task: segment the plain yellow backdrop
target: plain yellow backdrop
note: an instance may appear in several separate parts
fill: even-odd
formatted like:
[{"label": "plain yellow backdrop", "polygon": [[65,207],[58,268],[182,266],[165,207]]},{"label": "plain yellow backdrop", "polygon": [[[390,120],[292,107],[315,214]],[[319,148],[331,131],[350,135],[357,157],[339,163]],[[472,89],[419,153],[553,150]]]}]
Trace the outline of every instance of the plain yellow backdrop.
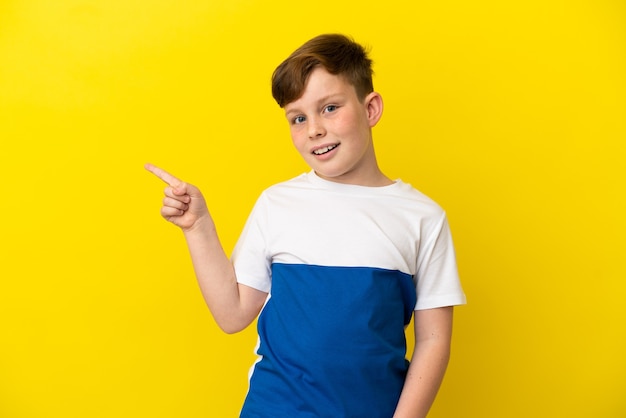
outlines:
[{"label": "plain yellow backdrop", "polygon": [[347,1],[343,2],[118,0],[3,0],[0,4],[0,239],[0,418],[81,417],[236,417],[246,390],[256,336],[254,327],[231,337],[219,332],[197,290],[181,233],[158,216],[163,185],[141,168],[148,160],[203,188],[226,249],[230,253],[252,204],[263,188],[307,170],[291,145],[283,114],[270,97],[269,78],[276,65],[302,42],[322,32],[342,32],[371,47],[376,73],[375,86],[385,100],[385,115],[374,131],[380,163],[388,175],[406,180],[438,201],[448,212],[457,248],[459,267],[469,304],[456,310],[452,362],[430,417],[510,418],[521,417],[626,417],[626,303],[624,166],[626,133],[626,6],[621,0],[433,1]]}]

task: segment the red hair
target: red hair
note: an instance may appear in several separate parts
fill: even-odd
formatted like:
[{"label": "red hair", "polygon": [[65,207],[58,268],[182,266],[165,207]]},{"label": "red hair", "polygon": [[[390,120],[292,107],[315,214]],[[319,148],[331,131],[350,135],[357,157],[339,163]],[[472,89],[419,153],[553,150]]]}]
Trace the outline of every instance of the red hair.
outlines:
[{"label": "red hair", "polygon": [[296,50],[276,68],[272,76],[272,95],[281,108],[299,98],[303,93],[310,74],[316,67],[321,66],[331,74],[343,76],[354,87],[358,98],[362,101],[368,93],[373,92],[372,71],[372,61],[369,57],[365,48],[351,39],[341,34],[324,34],[311,39]]}]

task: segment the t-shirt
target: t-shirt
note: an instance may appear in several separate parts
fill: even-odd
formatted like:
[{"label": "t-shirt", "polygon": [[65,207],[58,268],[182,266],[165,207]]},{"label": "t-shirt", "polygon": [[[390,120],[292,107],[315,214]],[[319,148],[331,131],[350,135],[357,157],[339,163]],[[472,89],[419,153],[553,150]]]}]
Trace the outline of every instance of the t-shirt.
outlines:
[{"label": "t-shirt", "polygon": [[257,200],[233,253],[233,260],[238,282],[268,293],[268,298],[258,318],[258,360],[251,369],[249,389],[240,417],[334,417],[391,418],[397,404],[407,371],[405,331],[415,310],[463,304],[466,300],[458,278],[454,249],[445,213],[435,202],[400,179],[385,187],[369,187],[343,184],[327,181],[310,172],[268,188]]}]

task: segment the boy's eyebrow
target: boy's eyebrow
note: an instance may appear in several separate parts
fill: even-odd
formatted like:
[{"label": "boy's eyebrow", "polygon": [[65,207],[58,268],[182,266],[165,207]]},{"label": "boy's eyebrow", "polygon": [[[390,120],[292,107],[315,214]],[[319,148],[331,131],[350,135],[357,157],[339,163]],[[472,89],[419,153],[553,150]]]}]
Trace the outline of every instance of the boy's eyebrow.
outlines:
[{"label": "boy's eyebrow", "polygon": [[[332,101],[332,99],[338,98],[342,96],[342,94],[340,93],[331,93],[317,100],[317,104],[318,106],[326,102]],[[291,114],[296,113],[300,113],[301,111],[297,108],[293,108],[285,111],[286,115],[288,116]],[[290,105],[288,104],[285,106],[287,107]]]}]

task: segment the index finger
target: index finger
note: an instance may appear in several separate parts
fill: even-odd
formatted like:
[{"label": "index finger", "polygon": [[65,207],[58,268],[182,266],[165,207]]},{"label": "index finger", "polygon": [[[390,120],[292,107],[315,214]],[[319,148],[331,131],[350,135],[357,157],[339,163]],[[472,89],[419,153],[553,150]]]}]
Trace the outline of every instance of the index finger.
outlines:
[{"label": "index finger", "polygon": [[152,173],[170,186],[175,188],[180,186],[183,182],[174,176],[159,167],[153,165],[148,163],[144,166],[147,171]]}]

